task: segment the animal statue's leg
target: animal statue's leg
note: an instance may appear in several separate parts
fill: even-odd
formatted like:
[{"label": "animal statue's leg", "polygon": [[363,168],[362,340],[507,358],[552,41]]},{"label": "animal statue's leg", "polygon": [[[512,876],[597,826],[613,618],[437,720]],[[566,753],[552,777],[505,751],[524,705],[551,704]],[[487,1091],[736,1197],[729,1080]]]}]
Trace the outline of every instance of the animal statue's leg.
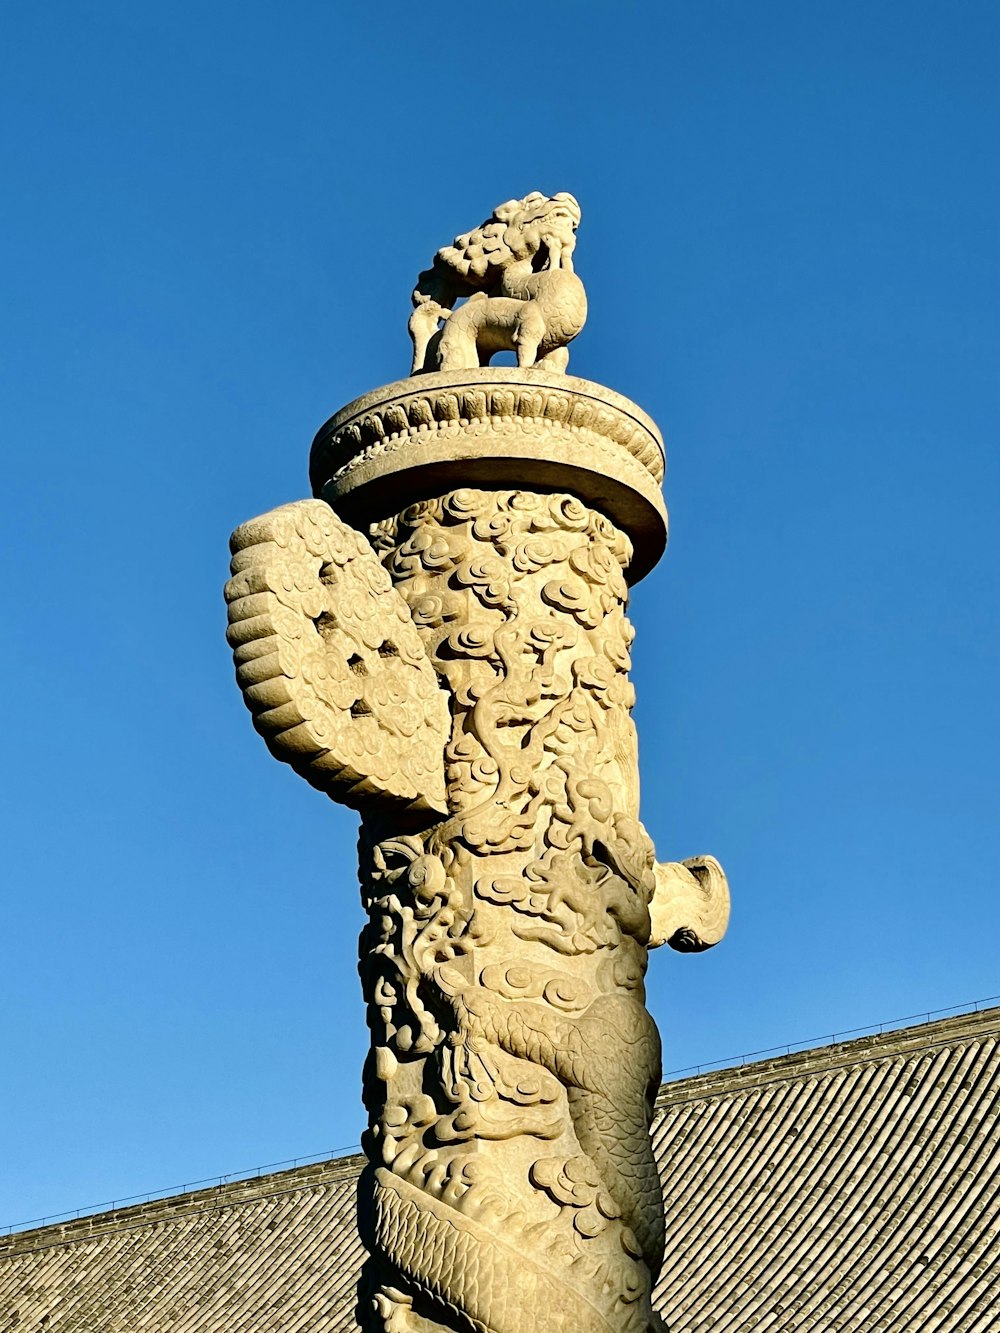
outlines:
[{"label": "animal statue's leg", "polygon": [[566,373],[570,357],[569,347],[561,346],[547,352],[537,359],[535,364],[540,368],[559,373]]},{"label": "animal statue's leg", "polygon": [[409,319],[408,328],[413,344],[413,357],[411,375],[432,368],[428,355],[433,350],[431,344],[437,337],[439,324],[442,318],[446,318],[450,312],[431,300],[422,303],[415,308]]},{"label": "animal statue's leg", "polygon": [[522,302],[523,309],[519,316],[514,336],[514,341],[518,366],[529,367],[535,364],[538,348],[546,332],[546,319],[534,301]]},{"label": "animal statue's leg", "polygon": [[484,300],[468,302],[450,314],[441,332],[438,353],[439,367],[443,370],[469,369],[481,365],[477,341],[479,330],[488,302]]}]

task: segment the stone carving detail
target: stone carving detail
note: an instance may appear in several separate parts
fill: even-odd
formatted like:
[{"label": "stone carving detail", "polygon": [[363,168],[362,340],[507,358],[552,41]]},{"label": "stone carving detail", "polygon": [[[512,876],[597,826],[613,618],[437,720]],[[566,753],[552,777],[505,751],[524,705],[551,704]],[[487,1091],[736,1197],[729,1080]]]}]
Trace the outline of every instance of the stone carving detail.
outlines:
[{"label": "stone carving detail", "polygon": [[448,706],[404,605],[366,540],[317,499],[289,504],[241,526],[232,536],[232,577],[226,587],[230,626],[226,636],[233,650],[238,680],[256,726],[272,753],[333,798],[357,807],[369,803],[397,803],[440,813],[445,809],[441,757],[448,727]]},{"label": "stone carving detail", "polygon": [[344,407],[318,430],[309,459],[312,490],[358,528],[427,494],[439,495],[458,486],[516,487],[526,491],[567,490],[611,519],[632,540],[633,552],[627,575],[630,585],[645,576],[662,555],[667,535],[667,515],[661,492],[665,451],[658,427],[638,406],[602,385],[536,368],[490,367],[420,375],[372,391]]},{"label": "stone carving detail", "polygon": [[430,437],[454,435],[471,428],[481,436],[488,432],[503,435],[519,431],[523,434],[551,433],[555,438],[567,431],[589,443],[594,439],[605,441],[605,447],[637,461],[655,482],[661,483],[665,474],[662,446],[643,423],[611,410],[597,399],[545,385],[503,384],[492,386],[470,384],[452,392],[424,392],[421,380],[414,380],[410,394],[378,406],[323,439],[312,465],[318,474],[340,455],[352,464],[413,445],[425,445]]},{"label": "stone carving detail", "polygon": [[392,1330],[479,1327],[505,1333],[536,1328],[540,1308],[553,1328],[643,1332],[658,1327],[649,1300],[663,1249],[662,1203],[647,1130],[660,1074],[659,1037],[645,1008],[643,982],[657,883],[691,878],[695,892],[669,896],[672,944],[697,935],[705,911],[692,871],[655,864],[651,842],[640,823],[625,577],[631,544],[608,520],[569,495],[460,489],[372,525],[371,536],[453,701],[451,735],[445,750],[449,819],[423,832],[388,831],[384,821],[362,820],[362,892],[371,922],[362,936],[360,965],[374,1043],[364,1085],[370,1123],[365,1146],[371,1162],[361,1196],[362,1233],[371,1253],[359,1310],[364,1328]]},{"label": "stone carving detail", "polygon": [[[315,500],[284,506],[234,534],[229,637],[245,699],[270,749],[315,785],[361,810],[360,885],[367,916],[358,961],[372,1041],[364,1077],[367,1167],[359,1186],[359,1226],[369,1252],[357,1309],[366,1333],[662,1333],[650,1301],[663,1253],[663,1205],[648,1133],[660,1071],[659,1037],[644,1000],[648,948],[661,944],[696,952],[720,940],[729,915],[728,884],[713,857],[659,864],[640,818],[627,589],[657,562],[667,536],[660,432],[636,406],[600,386],[566,376],[566,345],[583,324],[587,303],[571,265],[579,209],[570,195],[530,196],[501,206],[486,224],[440,252],[414,291],[414,378],[371,392],[343,409],[318,432],[310,461]],[[521,369],[484,367],[497,348],[516,348]]]},{"label": "stone carving detail", "polygon": [[[587,306],[584,286],[573,270],[572,256],[581,214],[575,197],[564,192],[551,197],[535,192],[497,206],[488,220],[437,252],[431,268],[421,273],[412,297],[415,308],[408,325],[414,348],[412,374],[433,370],[455,370],[487,365],[496,351],[515,351],[520,367],[538,365],[556,373],[566,371],[569,355],[566,345],[580,332],[586,320]],[[457,300],[469,298],[456,308]]]},{"label": "stone carving detail", "polygon": [[700,952],[718,943],[725,935],[730,913],[730,898],[728,884],[724,872],[716,859],[710,856],[700,856],[677,863],[657,863],[655,870],[655,885],[651,908],[651,935],[648,947],[653,948],[666,943],[679,952]]}]

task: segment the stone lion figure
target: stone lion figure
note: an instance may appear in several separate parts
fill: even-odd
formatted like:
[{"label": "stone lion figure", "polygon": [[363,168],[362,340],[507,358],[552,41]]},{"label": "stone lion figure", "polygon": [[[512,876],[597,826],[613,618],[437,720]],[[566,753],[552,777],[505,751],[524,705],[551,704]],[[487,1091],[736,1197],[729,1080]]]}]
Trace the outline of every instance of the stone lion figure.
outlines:
[{"label": "stone lion figure", "polygon": [[586,320],[587,304],[583,284],[574,272],[572,258],[582,211],[573,195],[563,192],[550,197],[535,192],[497,206],[488,221],[438,251],[430,268],[421,273],[412,296],[414,310],[408,325],[414,348],[412,374],[437,370],[457,370],[487,365],[496,351],[515,351],[519,366],[565,372],[569,358],[567,344],[580,332]]}]

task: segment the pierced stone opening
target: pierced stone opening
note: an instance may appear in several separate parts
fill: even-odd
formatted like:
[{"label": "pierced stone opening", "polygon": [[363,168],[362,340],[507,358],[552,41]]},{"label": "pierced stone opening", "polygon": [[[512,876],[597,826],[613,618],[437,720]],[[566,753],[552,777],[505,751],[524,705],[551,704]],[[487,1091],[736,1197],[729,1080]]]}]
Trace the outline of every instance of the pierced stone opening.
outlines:
[{"label": "pierced stone opening", "polygon": [[369,674],[368,669],[362,657],[358,654],[354,654],[347,660],[347,665],[354,674],[360,676],[366,676]]},{"label": "pierced stone opening", "polygon": [[323,612],[317,617],[313,619],[313,623],[320,636],[326,640],[338,626],[335,616],[329,612]]},{"label": "pierced stone opening", "polygon": [[390,640],[386,639],[379,645],[377,650],[380,657],[386,658],[399,657],[399,652],[398,647]]},{"label": "pierced stone opening", "polygon": [[351,706],[350,711],[351,717],[358,718],[372,715],[372,709],[364,699],[359,698]]}]

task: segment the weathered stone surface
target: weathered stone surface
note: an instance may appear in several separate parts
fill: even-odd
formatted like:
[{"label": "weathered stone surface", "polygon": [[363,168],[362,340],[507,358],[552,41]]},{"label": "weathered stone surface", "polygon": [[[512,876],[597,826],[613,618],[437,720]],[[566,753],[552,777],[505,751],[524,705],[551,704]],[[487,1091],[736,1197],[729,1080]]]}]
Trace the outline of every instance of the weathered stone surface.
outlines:
[{"label": "weathered stone surface", "polygon": [[364,1088],[371,1126],[365,1144],[372,1162],[362,1194],[362,1234],[371,1251],[369,1299],[384,1321],[412,1308],[423,1321],[471,1320],[499,1333],[533,1326],[540,1304],[553,1328],[646,1329],[654,1320],[647,1300],[663,1252],[659,1189],[647,1133],[659,1071],[659,1038],[644,1005],[643,979],[654,878],[652,845],[638,821],[638,777],[628,669],[632,630],[624,614],[630,543],[607,519],[569,495],[463,489],[416,504],[372,527],[372,540],[403,597],[452,702],[452,731],[445,753],[450,818],[418,836],[362,820],[362,890],[371,923],[362,940],[361,967],[374,1048]]},{"label": "weathered stone surface", "polygon": [[718,943],[724,936],[730,916],[730,900],[728,883],[720,865],[712,856],[700,856],[678,863],[658,863],[655,867],[655,886],[651,904],[651,929],[649,947],[654,948],[666,943],[680,952],[699,952]]},{"label": "weathered stone surface", "polygon": [[402,804],[418,810],[446,812],[441,755],[448,729],[448,707],[405,606],[365,539],[341,521],[323,501],[307,500],[285,506],[239,527],[231,539],[232,576],[225,590],[230,622],[227,638],[234,652],[238,680],[256,727],[272,752],[317,787],[350,806]]},{"label": "weathered stone surface", "polygon": [[[363,1328],[381,1333],[419,1333],[476,1328],[495,1333],[531,1333],[543,1309],[551,1333],[652,1333],[660,1327],[649,1300],[663,1254],[663,1214],[648,1132],[660,1069],[659,1036],[645,1005],[644,977],[650,943],[697,951],[719,941],[728,918],[728,884],[713,858],[659,864],[639,816],[637,741],[631,717],[629,585],[655,565],[666,542],[662,442],[655,426],[635,405],[597,385],[565,376],[564,344],[527,334],[532,318],[552,320],[544,279],[566,290],[578,211],[569,196],[530,196],[500,209],[479,238],[462,237],[418,283],[417,311],[450,311],[460,293],[475,289],[467,305],[441,317],[439,370],[385,387],[347,406],[318,433],[310,474],[317,498],[256,519],[235,535],[229,630],[243,692],[271,749],[313,782],[361,810],[361,886],[369,923],[362,935],[360,969],[373,1043],[364,1078],[369,1164],[359,1188],[359,1226],[369,1252],[358,1307]],[[517,371],[479,366],[505,329],[519,352]]]},{"label": "weathered stone surface", "polygon": [[[670,1083],[660,1089],[652,1132],[653,1150],[666,1203],[666,1247],[662,1275],[653,1295],[653,1310],[668,1316],[671,1333],[802,1333],[807,1329],[840,1333],[991,1333],[1000,1326],[1000,1283],[995,1282],[1000,1155],[996,1150],[996,1107],[1000,1092],[1000,1008]],[[363,1159],[353,1158],[290,1170],[0,1238],[0,1329],[52,1333],[122,1333],[147,1329],[167,1333],[356,1333],[356,1286],[364,1256],[355,1221],[355,1194]]]}]

